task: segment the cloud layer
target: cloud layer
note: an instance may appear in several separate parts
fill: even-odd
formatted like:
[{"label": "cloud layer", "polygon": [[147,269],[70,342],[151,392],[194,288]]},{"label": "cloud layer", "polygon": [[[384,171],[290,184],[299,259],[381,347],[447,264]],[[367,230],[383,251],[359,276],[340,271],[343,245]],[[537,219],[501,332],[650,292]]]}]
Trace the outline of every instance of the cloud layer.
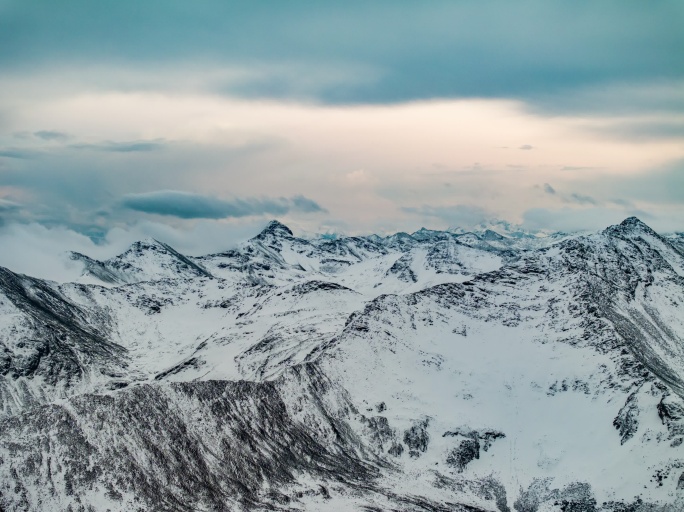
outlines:
[{"label": "cloud layer", "polygon": [[172,236],[210,225],[217,230],[251,225],[273,217],[307,231],[383,232],[474,223],[490,217],[556,226],[594,227],[633,213],[648,217],[655,228],[668,229],[682,219],[684,162],[684,59],[684,2],[637,3],[617,0],[566,2],[527,0],[397,2],[393,0],[334,2],[265,1],[252,4],[209,0],[199,5],[179,0],[156,4],[123,0],[117,2],[0,0],[0,226],[40,226],[104,240],[118,230],[134,233],[143,222],[168,227]]},{"label": "cloud layer", "polygon": [[300,195],[290,198],[264,199],[241,199],[225,200],[209,196],[179,191],[166,190],[145,193],[129,194],[123,197],[120,203],[122,207],[141,212],[166,216],[172,216],[184,219],[218,219],[268,215],[275,216],[282,216],[293,210],[305,213],[317,213],[326,211],[313,200]]},{"label": "cloud layer", "polygon": [[[333,103],[380,103],[454,97],[514,97],[550,105],[548,95],[561,98],[569,91],[592,89],[618,83],[634,83],[684,79],[684,64],[680,56],[684,47],[681,22],[684,17],[684,5],[680,2],[663,2],[655,5],[613,0],[602,2],[544,2],[537,0],[477,2],[440,1],[421,3],[391,1],[324,3],[264,1],[253,5],[215,0],[204,1],[201,7],[190,2],[172,1],[161,6],[127,0],[106,3],[71,0],[64,2],[10,0],[3,2],[0,20],[0,65],[7,71],[50,65],[93,65],[111,61],[136,69],[186,68],[199,61],[211,69],[234,69],[228,76],[213,75],[202,85],[211,91],[235,96],[269,98],[310,98]],[[119,86],[131,85],[128,73],[119,73]]]},{"label": "cloud layer", "polygon": [[184,254],[197,255],[220,252],[234,247],[240,242],[255,235],[264,227],[265,221],[249,219],[239,223],[223,223],[204,221],[197,222],[189,228],[176,228],[157,222],[141,221],[125,228],[112,228],[101,238],[96,241],[89,237],[63,226],[54,226],[48,227],[35,223],[24,224],[14,223],[0,226],[0,265],[16,272],[47,279],[63,282],[77,279],[82,273],[83,269],[81,265],[70,260],[69,251],[76,251],[103,260],[124,252],[133,242],[147,238],[153,238],[165,241]]}]

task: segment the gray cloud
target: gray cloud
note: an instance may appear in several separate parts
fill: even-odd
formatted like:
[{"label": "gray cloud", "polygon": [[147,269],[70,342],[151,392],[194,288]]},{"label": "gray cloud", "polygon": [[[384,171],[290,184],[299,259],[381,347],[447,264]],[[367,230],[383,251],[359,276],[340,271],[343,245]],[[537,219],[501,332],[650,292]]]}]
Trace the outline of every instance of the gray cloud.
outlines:
[{"label": "gray cloud", "polygon": [[[219,66],[253,67],[247,78],[221,88],[229,94],[269,97],[313,96],[320,101],[336,103],[383,103],[442,97],[513,97],[527,99],[547,109],[579,110],[604,105],[617,109],[646,102],[683,109],[684,101],[676,96],[644,95],[629,103],[621,95],[607,94],[608,102],[595,92],[614,88],[615,84],[640,84],[657,81],[669,84],[684,79],[684,63],[680,56],[684,47],[683,2],[661,2],[656,5],[634,2],[539,2],[534,0],[478,2],[397,3],[393,1],[326,3],[313,10],[307,2],[264,1],[253,5],[207,0],[200,9],[183,2],[168,2],[162,10],[153,4],[128,0],[102,3],[71,0],[64,2],[10,0],[4,3],[0,26],[0,67],[10,72],[62,63],[73,65],[116,63],[146,70],[152,62],[182,67],[201,59]],[[308,72],[282,72],[283,62],[291,69]],[[340,69],[351,69],[354,73],[334,73]],[[278,68],[273,72],[260,72],[269,68]]]},{"label": "gray cloud", "polygon": [[189,226],[178,228],[159,223],[141,221],[127,227],[103,231],[97,239],[63,226],[47,226],[36,223],[0,223],[0,265],[15,271],[33,276],[61,281],[76,280],[82,273],[82,267],[68,258],[67,251],[77,251],[98,259],[106,259],[122,252],[133,242],[151,237],[169,244],[184,254],[199,256],[204,254],[220,252],[234,247],[240,242],[257,234],[263,226],[263,220],[244,219],[239,222],[198,221]]},{"label": "gray cloud", "polygon": [[561,201],[568,203],[574,203],[584,205],[596,205],[598,204],[597,200],[590,196],[582,194],[576,193],[565,194],[563,193],[558,193],[555,188],[548,183],[543,183],[543,189],[545,193],[553,196],[557,196]]},{"label": "gray cloud", "polygon": [[4,199],[0,198],[0,214],[10,212],[14,212],[20,209],[21,207],[22,206],[17,203]]},{"label": "gray cloud", "polygon": [[684,160],[679,160],[659,168],[647,169],[640,173],[626,176],[622,175],[606,175],[598,177],[589,176],[574,181],[575,189],[590,190],[596,197],[613,197],[618,196],[622,201],[639,202],[648,202],[655,205],[676,205],[680,208],[684,203]]},{"label": "gray cloud", "polygon": [[42,131],[37,131],[33,133],[34,136],[40,139],[47,141],[64,141],[70,139],[69,135],[63,132],[51,130],[40,130]]},{"label": "gray cloud", "polygon": [[[32,200],[24,205],[21,214],[23,222],[35,221],[45,225],[61,224],[93,237],[115,226],[122,227],[136,221],[136,214],[134,210],[115,207],[120,198],[128,194],[152,190],[192,190],[199,182],[210,185],[214,194],[231,194],[250,197],[257,194],[296,196],[299,190],[293,189],[287,177],[281,174],[277,157],[288,148],[281,140],[259,134],[237,133],[234,139],[226,135],[223,144],[205,144],[157,139],[133,141],[163,145],[163,150],[132,148],[124,141],[94,143],[93,147],[78,149],[68,144],[45,143],[26,131],[27,137],[21,140],[32,147],[10,148],[13,158],[0,158],[0,187],[10,187],[30,196]],[[307,210],[306,201],[300,201],[299,206],[293,207],[291,212],[302,213]],[[97,212],[110,209],[108,217]],[[170,216],[167,222],[176,222]]]},{"label": "gray cloud", "polygon": [[[22,205],[6,199],[0,198],[0,227],[17,220],[21,217],[22,211]],[[4,245],[2,250],[7,251],[11,250],[11,248]]]},{"label": "gray cloud", "polygon": [[628,122],[622,121],[604,126],[598,127],[588,127],[587,129],[602,135],[606,135],[629,140],[644,141],[662,139],[679,139],[684,138],[684,122],[679,118],[675,119],[663,119],[659,121],[652,121]]},{"label": "gray cloud", "polygon": [[593,198],[589,196],[576,193],[572,193],[569,197],[572,202],[576,202],[576,203],[585,205],[586,204],[596,205],[597,201]]},{"label": "gray cloud", "polygon": [[[550,92],[541,93],[532,98],[528,98],[528,107],[533,111],[544,115],[570,112],[594,116],[603,114],[612,115],[668,114],[684,112],[684,97],[681,93],[684,82],[681,70],[668,80],[661,74],[621,80],[616,79],[600,85],[578,84],[565,90],[561,95]],[[619,125],[614,127],[619,131]]]},{"label": "gray cloud", "polygon": [[146,152],[160,150],[167,146],[166,141],[159,139],[156,140],[146,141],[147,140],[136,141],[120,142],[108,141],[96,144],[73,144],[68,147],[74,149],[121,153]]},{"label": "gray cloud", "polygon": [[123,197],[119,204],[124,208],[151,214],[176,217],[184,219],[210,219],[235,218],[264,215],[283,215],[291,211],[297,211],[305,213],[316,213],[325,211],[322,207],[312,200],[300,195],[290,198],[260,199],[238,199],[226,200],[204,195],[178,191],[167,190],[136,194],[129,194]]},{"label": "gray cloud", "polygon": [[0,157],[16,159],[20,160],[33,158],[39,155],[39,152],[30,149],[16,148],[0,148]]},{"label": "gray cloud", "polygon": [[523,150],[531,150],[535,148],[533,146],[528,144],[523,144],[525,145],[521,145],[518,149]]},{"label": "gray cloud", "polygon": [[290,200],[295,210],[305,213],[311,213],[326,212],[323,208],[314,201],[305,197],[301,195],[297,195],[290,199]]}]

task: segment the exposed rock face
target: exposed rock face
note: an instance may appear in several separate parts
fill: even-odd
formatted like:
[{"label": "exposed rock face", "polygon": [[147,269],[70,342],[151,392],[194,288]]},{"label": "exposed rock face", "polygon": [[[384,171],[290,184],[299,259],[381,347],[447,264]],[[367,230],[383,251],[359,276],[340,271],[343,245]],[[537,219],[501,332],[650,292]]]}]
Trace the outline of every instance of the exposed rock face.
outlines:
[{"label": "exposed rock face", "polygon": [[410,456],[415,458],[427,450],[430,440],[430,436],[427,429],[429,425],[429,418],[425,418],[415,422],[409,429],[407,429],[404,433],[403,439],[404,443],[409,449]]},{"label": "exposed rock face", "polygon": [[447,465],[455,468],[459,473],[463,472],[468,464],[472,461],[480,458],[480,450],[488,451],[494,441],[497,439],[505,438],[505,434],[501,432],[490,430],[473,430],[466,428],[462,428],[452,431],[448,431],[443,434],[443,437],[455,438],[457,445],[449,451],[446,460]]},{"label": "exposed rock face", "polygon": [[680,236],[663,237],[632,217],[595,235],[539,237],[500,223],[477,230],[420,231],[389,236],[302,239],[276,220],[237,249],[202,257],[189,257],[154,239],[137,243],[120,256],[102,262],[74,253],[84,267],[83,282],[58,284],[0,270],[0,510],[370,510],[500,512],[675,512],[684,510],[684,259]]},{"label": "exposed rock face", "polygon": [[623,407],[619,411],[618,416],[614,419],[613,424],[620,434],[621,444],[623,444],[633,437],[638,429],[639,423],[638,418],[640,410],[636,401],[636,392],[628,397],[627,401]]},{"label": "exposed rock face", "polygon": [[[75,509],[95,499],[116,510],[195,510],[199,509],[230,510],[239,505],[249,508],[290,500],[276,490],[293,483],[302,472],[323,483],[330,475],[350,486],[365,489],[378,471],[377,467],[361,459],[353,448],[357,441],[325,411],[310,419],[316,426],[295,420],[289,412],[276,383],[206,381],[165,385],[140,385],[109,396],[85,395],[73,398],[66,405],[49,405],[33,411],[31,415],[6,419],[0,425],[3,432],[3,468],[14,468],[2,479],[2,492],[15,506],[37,510]],[[334,441],[318,433],[318,429],[336,432]]]}]

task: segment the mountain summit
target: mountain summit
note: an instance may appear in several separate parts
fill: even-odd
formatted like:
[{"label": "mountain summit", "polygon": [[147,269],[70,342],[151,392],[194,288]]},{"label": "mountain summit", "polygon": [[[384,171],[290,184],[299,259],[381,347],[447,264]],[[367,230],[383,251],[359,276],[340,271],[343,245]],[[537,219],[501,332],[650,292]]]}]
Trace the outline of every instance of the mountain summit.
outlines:
[{"label": "mountain summit", "polygon": [[294,236],[290,228],[280,222],[276,220],[271,220],[267,225],[255,238],[263,238],[269,235],[279,237],[287,236],[291,237]]}]

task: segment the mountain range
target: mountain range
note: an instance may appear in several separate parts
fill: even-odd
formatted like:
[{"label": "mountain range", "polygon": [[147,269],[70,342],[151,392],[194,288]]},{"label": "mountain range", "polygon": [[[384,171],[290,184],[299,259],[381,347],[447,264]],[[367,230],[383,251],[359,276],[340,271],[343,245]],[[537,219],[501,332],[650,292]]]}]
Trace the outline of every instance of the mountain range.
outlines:
[{"label": "mountain range", "polygon": [[528,233],[502,223],[442,231],[422,229],[411,234],[301,238],[276,220],[238,248],[199,257],[185,255],[153,238],[135,243],[124,253],[103,262],[72,252],[84,273],[76,282],[56,283],[0,269],[0,511],[133,511],[314,510],[510,512],[674,512],[684,510],[684,234],[661,235],[633,216],[596,234]]}]

